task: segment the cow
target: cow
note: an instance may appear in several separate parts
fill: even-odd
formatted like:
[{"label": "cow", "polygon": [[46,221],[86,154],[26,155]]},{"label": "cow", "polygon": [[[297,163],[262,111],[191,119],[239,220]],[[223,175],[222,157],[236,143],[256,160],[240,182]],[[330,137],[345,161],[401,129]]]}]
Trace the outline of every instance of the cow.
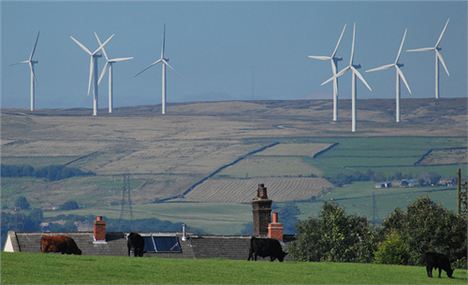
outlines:
[{"label": "cow", "polygon": [[269,238],[257,238],[253,236],[250,241],[250,245],[248,261],[252,259],[257,260],[257,256],[264,258],[268,256],[272,262],[276,259],[283,263],[284,257],[289,253],[283,252],[280,242],[278,240]]},{"label": "cow", "polygon": [[133,251],[133,257],[138,257],[136,256],[142,257],[145,251],[144,250],[144,246],[145,242],[143,237],[137,233],[132,232],[128,234],[127,239],[128,256],[130,256],[131,251]]},{"label": "cow", "polygon": [[442,270],[446,271],[448,277],[452,279],[453,271],[454,271],[451,267],[450,261],[446,255],[434,252],[426,252],[424,255],[424,260],[426,265],[426,269],[428,277],[432,278],[432,272],[433,268],[438,269],[439,273],[438,277],[440,278],[441,276],[441,272]]},{"label": "cow", "polygon": [[42,253],[59,252],[62,254],[70,254],[81,255],[82,253],[73,239],[67,236],[61,235],[56,236],[52,236],[42,235],[40,243],[41,251]]}]

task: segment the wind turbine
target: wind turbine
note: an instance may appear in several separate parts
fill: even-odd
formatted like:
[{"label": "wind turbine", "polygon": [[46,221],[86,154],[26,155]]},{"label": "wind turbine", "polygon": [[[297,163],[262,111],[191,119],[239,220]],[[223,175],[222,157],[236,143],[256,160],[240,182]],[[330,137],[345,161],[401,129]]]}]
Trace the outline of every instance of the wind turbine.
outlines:
[{"label": "wind turbine", "polygon": [[[106,70],[108,70],[108,112],[112,114],[113,108],[113,64],[117,62],[121,62],[126,61],[133,59],[133,57],[116,58],[110,59],[109,58],[106,52],[104,47],[103,46],[102,51],[106,60],[106,62],[103,68],[98,81],[98,85],[101,82],[105,74]],[[103,45],[102,44],[97,34],[95,32],[95,36],[97,40],[99,45]]]},{"label": "wind turbine", "polygon": [[93,116],[97,116],[98,106],[98,58],[102,56],[98,52],[113,38],[114,34],[113,34],[102,44],[93,52],[92,52],[85,46],[80,42],[72,36],[69,37],[82,49],[88,54],[90,55],[89,77],[88,88],[88,96],[91,91],[91,84],[93,81]]},{"label": "wind turbine", "polygon": [[400,79],[402,80],[406,87],[410,95],[411,94],[412,94],[411,90],[405,77],[401,69],[399,68],[404,66],[403,64],[399,63],[399,60],[405,39],[407,33],[407,29],[405,29],[400,45],[396,58],[394,62],[395,63],[383,65],[372,69],[366,70],[366,72],[370,72],[386,70],[391,68],[395,68],[396,76],[396,122],[400,122]]},{"label": "wind turbine", "polygon": [[30,111],[34,111],[35,107],[35,82],[36,78],[34,69],[34,65],[38,63],[38,61],[33,59],[37,45],[40,33],[40,31],[38,31],[34,45],[32,50],[28,59],[22,61],[12,65],[24,64],[28,64],[30,69]]},{"label": "wind turbine", "polygon": [[348,71],[351,71],[352,75],[352,132],[356,132],[356,100],[357,94],[356,77],[358,77],[361,82],[371,91],[373,90],[371,88],[364,78],[357,69],[361,68],[361,65],[353,63],[354,52],[355,38],[355,22],[353,25],[353,31],[352,44],[350,60],[348,65],[340,71],[334,76],[323,82],[321,85],[323,85],[343,75]]},{"label": "wind turbine", "polygon": [[336,76],[338,67],[338,61],[340,61],[343,59],[335,56],[339,46],[341,40],[344,34],[346,27],[346,23],[343,27],[341,34],[339,38],[335,47],[335,48],[330,56],[308,56],[309,58],[324,61],[330,61],[332,70],[332,73],[334,77],[333,82],[333,121],[337,121],[338,114],[337,113],[337,108],[338,86],[338,80]]},{"label": "wind turbine", "polygon": [[161,63],[162,67],[162,98],[161,102],[162,108],[162,114],[165,114],[166,96],[166,66],[174,70],[176,70],[168,63],[169,59],[164,57],[165,45],[165,26],[164,24],[163,38],[160,58],[135,75],[135,77],[136,77],[150,68],[159,63]]},{"label": "wind turbine", "polygon": [[409,52],[413,52],[430,51],[434,51],[435,53],[435,98],[439,100],[439,62],[441,63],[445,71],[448,76],[450,75],[444,60],[441,53],[442,48],[440,47],[440,43],[448,25],[450,18],[448,18],[442,31],[434,47],[421,48],[415,49],[410,49],[406,51]]}]

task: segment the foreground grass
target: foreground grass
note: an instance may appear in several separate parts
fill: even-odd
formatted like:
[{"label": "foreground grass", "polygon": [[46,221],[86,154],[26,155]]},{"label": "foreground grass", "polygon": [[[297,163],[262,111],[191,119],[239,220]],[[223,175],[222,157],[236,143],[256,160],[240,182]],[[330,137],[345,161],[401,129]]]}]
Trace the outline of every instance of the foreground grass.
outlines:
[{"label": "foreground grass", "polygon": [[257,262],[208,259],[202,260],[150,258],[134,258],[122,257],[50,255],[23,253],[1,253],[1,284],[151,284],[303,284],[467,284],[466,270],[455,270],[454,279],[448,279],[444,273],[443,278],[427,278],[423,267],[366,264],[341,263]]}]

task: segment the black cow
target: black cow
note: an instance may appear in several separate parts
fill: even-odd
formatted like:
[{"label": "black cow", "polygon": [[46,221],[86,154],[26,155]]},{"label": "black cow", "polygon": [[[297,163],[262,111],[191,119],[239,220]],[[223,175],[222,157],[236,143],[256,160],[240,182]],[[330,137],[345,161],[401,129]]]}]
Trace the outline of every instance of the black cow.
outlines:
[{"label": "black cow", "polygon": [[248,262],[252,259],[257,260],[257,256],[264,258],[270,255],[270,260],[273,261],[277,259],[281,262],[283,262],[284,258],[287,254],[286,252],[283,252],[280,242],[278,240],[269,238],[260,238],[252,237],[250,243]]},{"label": "black cow", "polygon": [[442,270],[446,271],[448,277],[452,279],[453,271],[454,271],[451,267],[450,261],[449,260],[447,256],[443,254],[432,252],[426,252],[424,256],[424,260],[426,265],[427,276],[432,278],[432,272],[433,268],[438,269],[439,273],[438,277],[440,278],[441,276],[441,272]]},{"label": "black cow", "polygon": [[137,233],[132,232],[128,234],[127,239],[128,256],[130,256],[130,253],[133,249],[133,257],[138,257],[136,256],[142,257],[145,251],[144,250],[144,238],[140,235]]}]

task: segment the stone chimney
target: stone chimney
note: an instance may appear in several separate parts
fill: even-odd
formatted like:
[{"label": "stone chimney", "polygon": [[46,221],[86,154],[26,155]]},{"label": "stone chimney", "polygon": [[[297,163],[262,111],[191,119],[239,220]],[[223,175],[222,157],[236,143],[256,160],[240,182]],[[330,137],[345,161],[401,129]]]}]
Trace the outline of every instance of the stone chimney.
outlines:
[{"label": "stone chimney", "polygon": [[263,184],[259,184],[257,191],[257,197],[254,198],[252,202],[253,214],[253,235],[257,237],[266,237],[268,233],[268,225],[271,220],[271,210],[272,200],[268,199],[267,193],[267,189]]},{"label": "stone chimney", "polygon": [[94,223],[93,230],[94,243],[96,244],[103,243],[105,244],[106,242],[106,224],[102,216],[96,216],[96,219]]},{"label": "stone chimney", "polygon": [[278,222],[278,214],[277,212],[273,212],[272,215],[272,221],[268,226],[268,237],[274,239],[281,241],[283,240],[283,226],[282,224]]}]

